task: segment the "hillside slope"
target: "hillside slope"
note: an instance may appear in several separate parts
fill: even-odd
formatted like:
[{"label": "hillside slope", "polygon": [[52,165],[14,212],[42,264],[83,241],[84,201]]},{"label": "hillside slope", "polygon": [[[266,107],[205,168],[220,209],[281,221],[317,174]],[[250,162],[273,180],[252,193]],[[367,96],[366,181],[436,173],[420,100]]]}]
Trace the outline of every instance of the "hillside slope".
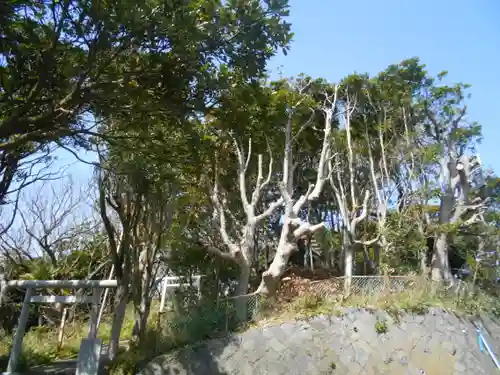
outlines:
[{"label": "hillside slope", "polygon": [[473,324],[450,313],[436,308],[423,315],[403,314],[394,319],[384,312],[353,309],[346,309],[337,316],[320,316],[304,321],[295,321],[252,328],[245,332],[223,339],[213,340],[203,344],[158,357],[138,373],[142,375],[157,374],[198,375],[255,375],[259,374],[280,375],[304,375],[337,374],[348,375],[403,374],[450,375],[488,375],[500,373],[488,355],[480,352]]}]

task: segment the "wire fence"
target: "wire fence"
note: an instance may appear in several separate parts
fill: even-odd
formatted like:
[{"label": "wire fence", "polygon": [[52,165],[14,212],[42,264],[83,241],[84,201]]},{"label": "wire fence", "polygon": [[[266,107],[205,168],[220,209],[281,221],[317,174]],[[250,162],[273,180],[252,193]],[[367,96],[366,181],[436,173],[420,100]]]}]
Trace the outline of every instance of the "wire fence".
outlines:
[{"label": "wire fence", "polygon": [[[350,295],[371,295],[379,293],[397,293],[414,287],[417,278],[407,276],[352,276],[350,284]],[[250,295],[221,298],[216,301],[212,301],[208,303],[212,309],[217,310],[217,315],[222,315],[230,318],[235,315],[237,310],[242,308],[243,303],[246,307],[247,315],[247,320],[252,320],[258,316],[261,311],[262,305],[263,297],[259,295],[249,294]],[[333,298],[339,295],[343,292],[346,279],[343,277],[337,277],[323,280],[310,282],[310,289],[314,290],[314,294],[319,295],[325,298]],[[192,308],[186,308],[184,313],[189,314]],[[187,300],[183,299],[182,305],[186,305]],[[204,302],[206,309],[207,301]]]},{"label": "wire fence", "polygon": [[[429,288],[432,284],[435,291],[441,295],[445,294],[452,297],[460,298],[474,294],[477,288],[473,283],[460,280],[455,280],[452,284],[445,286],[428,282],[417,276],[352,276],[349,283],[348,291],[345,290],[347,277],[338,277],[322,280],[310,282],[308,290],[316,295],[326,299],[334,299],[347,294],[350,296],[385,296],[405,292],[410,292],[420,289]],[[234,297],[227,299],[226,306],[234,306],[235,301],[239,298],[245,298],[249,319],[257,318],[265,305],[263,297],[258,295],[249,295],[241,297]]]},{"label": "wire fence", "polygon": [[[403,292],[415,288],[418,280],[416,277],[408,276],[352,276],[350,283],[350,295],[371,295]],[[219,307],[229,314],[237,308],[238,303],[243,299],[246,303],[246,307],[248,320],[253,320],[262,312],[264,297],[250,294],[250,295],[235,297],[230,297],[222,300]],[[338,277],[316,281],[311,281],[309,289],[314,291],[314,294],[326,298],[333,298],[337,297],[343,293],[346,281],[346,277]]]},{"label": "wire fence", "polygon": [[[196,321],[204,321],[204,330],[211,326],[215,331],[227,333],[239,325],[242,321],[250,322],[256,320],[264,312],[268,305],[265,297],[250,294],[243,296],[221,298],[216,301],[200,301],[202,308],[186,307],[183,311],[184,316],[180,322],[185,326]],[[380,297],[403,292],[411,292],[416,289],[431,286],[426,284],[422,285],[422,278],[410,276],[353,276],[350,281],[349,296],[369,296]],[[307,282],[310,288],[303,293],[312,293],[326,299],[334,299],[345,295],[346,277],[337,277],[323,280]],[[459,298],[473,293],[475,289],[473,283],[457,280],[452,286],[439,288],[439,292]],[[241,313],[243,305],[246,315],[242,318]],[[195,328],[195,332],[200,332],[201,328]]]},{"label": "wire fence", "polygon": [[[410,289],[414,287],[417,279],[415,277],[407,276],[352,276],[351,280],[350,291],[351,294],[359,295],[373,294],[385,292],[395,293]],[[340,283],[344,284],[346,279],[345,277],[336,278]]]}]

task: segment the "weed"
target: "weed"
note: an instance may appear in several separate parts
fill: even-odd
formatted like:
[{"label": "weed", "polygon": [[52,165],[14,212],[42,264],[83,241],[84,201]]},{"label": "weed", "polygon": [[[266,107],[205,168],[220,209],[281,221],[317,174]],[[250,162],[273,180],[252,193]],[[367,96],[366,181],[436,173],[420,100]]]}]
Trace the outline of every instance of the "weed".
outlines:
[{"label": "weed", "polygon": [[[500,305],[497,300],[482,292],[458,296],[437,287],[424,279],[417,279],[410,288],[399,292],[391,292],[351,295],[345,298],[329,298],[316,295],[305,295],[290,302],[280,303],[273,299],[261,300],[259,315],[253,324],[264,324],[270,321],[284,321],[294,319],[308,319],[318,315],[342,317],[344,313],[344,307],[366,308],[370,311],[385,310],[397,323],[402,313],[423,314],[431,307],[441,307],[458,313],[473,314],[484,312],[500,313]],[[157,320],[156,314],[152,314],[146,336],[146,344],[139,348],[133,346],[127,351],[120,351],[116,360],[109,369],[113,374],[122,375],[132,374],[138,365],[168,351],[208,339],[224,335],[231,331],[248,329],[249,325],[238,325],[230,309],[218,310],[211,306],[199,306],[189,310],[189,314],[180,315],[172,314],[163,316],[159,325],[155,324]],[[37,365],[49,363],[55,360],[76,358],[82,338],[86,338],[88,331],[87,322],[79,321],[67,325],[62,347],[57,350],[57,330],[42,327],[29,330],[24,337],[21,370]],[[5,368],[10,350],[12,337],[0,334],[0,370]],[[133,308],[128,308],[121,335],[122,340],[126,340],[132,338],[133,316]],[[111,328],[111,321],[109,317],[101,322],[98,336],[105,342],[109,340]],[[374,328],[379,334],[387,331],[387,321],[378,321]]]},{"label": "weed", "polygon": [[375,323],[375,329],[378,335],[379,334],[383,334],[388,332],[388,325],[386,321],[384,320],[380,320]]}]

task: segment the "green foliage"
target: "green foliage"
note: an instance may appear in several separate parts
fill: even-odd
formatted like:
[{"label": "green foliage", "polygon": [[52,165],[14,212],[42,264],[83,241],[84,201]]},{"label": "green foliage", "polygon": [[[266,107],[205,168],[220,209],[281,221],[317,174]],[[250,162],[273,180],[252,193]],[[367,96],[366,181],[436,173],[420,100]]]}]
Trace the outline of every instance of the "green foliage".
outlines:
[{"label": "green foliage", "polygon": [[[278,197],[277,181],[283,178],[284,127],[289,121],[293,130],[294,195],[300,196],[316,181],[325,110],[334,112],[328,176],[344,185],[335,192],[328,180],[320,198],[298,215],[313,222],[328,221],[331,229],[315,236],[324,260],[339,265],[343,242],[357,245],[356,262],[365,266],[380,255],[372,272],[387,273],[419,273],[429,237],[445,232],[460,254],[473,260],[482,238],[489,249],[498,247],[498,231],[491,225],[464,225],[464,220],[444,220],[439,203],[451,190],[442,189],[438,178],[445,163],[455,163],[458,156],[474,150],[481,137],[481,126],[466,119],[467,84],[444,85],[445,71],[433,78],[417,57],[391,65],[377,75],[355,73],[342,78],[338,85],[302,74],[294,78],[270,81],[266,74],[266,63],[280,48],[286,53],[292,36],[288,22],[288,0],[215,1],[201,0],[92,2],[87,0],[35,1],[8,1],[1,5],[2,38],[0,49],[0,205],[14,181],[27,178],[22,162],[35,153],[44,153],[43,162],[50,160],[52,144],[99,149],[102,198],[113,207],[130,242],[107,260],[113,230],[83,238],[61,245],[56,263],[43,257],[8,263],[9,278],[56,279],[102,277],[108,261],[138,263],[140,245],[150,249],[150,259],[162,258],[164,268],[188,279],[196,274],[204,274],[202,293],[211,303],[195,304],[190,293],[178,297],[188,302],[189,311],[178,312],[163,325],[149,324],[142,346],[120,354],[112,370],[131,374],[137,363],[166,350],[194,343],[235,327],[232,305],[222,310],[213,308],[225,289],[231,289],[238,274],[237,264],[206,255],[207,243],[225,252],[214,218],[209,193],[217,170],[226,211],[227,232],[241,237],[241,222],[247,219],[238,186],[238,169],[234,147],[235,140],[246,154],[253,150],[245,169],[249,195],[258,178],[258,154],[263,154],[264,176],[272,159],[270,186],[260,195],[257,211],[261,212]],[[252,271],[255,277],[273,254],[281,229],[281,211],[277,211],[259,230]],[[375,301],[387,309],[417,310],[435,303],[449,304],[449,296],[432,294],[426,284],[421,294],[407,292]],[[485,215],[487,223],[498,224],[499,180],[491,175],[483,186],[475,175],[469,198],[492,198]],[[315,296],[306,296],[295,301],[291,309],[297,315],[332,311],[326,300]],[[345,242],[341,224],[367,214]],[[478,298],[457,302],[467,311],[480,310],[485,302]],[[136,308],[140,303],[141,287],[135,284],[132,293]],[[361,208],[365,190],[371,191],[367,208]],[[479,279],[491,278],[487,270],[477,267]],[[127,337],[134,323],[128,316],[124,328]],[[142,277],[136,264],[130,271],[136,281]],[[98,128],[88,128],[88,115],[99,122]],[[375,238],[371,245],[360,246],[352,240],[366,241]],[[351,299],[342,303],[365,305],[369,302]],[[165,213],[174,205],[172,217],[167,220]],[[346,162],[350,154],[356,155],[351,166]],[[61,355],[48,350],[47,359]],[[346,128],[346,110],[349,116],[349,135]],[[336,104],[328,101],[336,93]]]},{"label": "green foliage", "polygon": [[[280,49],[286,51],[291,37],[290,25],[283,20],[288,14],[287,0],[234,2],[215,2],[202,0],[163,2],[156,0],[109,2],[96,3],[85,0],[67,0],[50,2],[31,1],[9,1],[2,5],[2,40],[0,47],[0,114],[0,150],[2,154],[2,171],[8,167],[8,173],[2,174],[0,197],[2,201],[13,181],[21,178],[20,165],[24,159],[39,151],[50,154],[49,143],[90,147],[94,135],[109,141],[123,138],[123,132],[133,127],[142,129],[141,139],[150,138],[155,132],[149,126],[153,116],[168,120],[173,128],[183,124],[186,117],[205,113],[207,103],[217,99],[221,92],[236,83],[259,79],[264,71],[266,61]],[[89,113],[106,121],[134,117],[134,126],[129,121],[111,129],[97,131],[90,127],[86,117]]]},{"label": "green foliage", "polygon": [[158,317],[157,314],[151,317],[144,343],[139,346],[132,346],[127,350],[120,353],[110,367],[110,373],[120,375],[127,375],[135,373],[140,367],[157,356],[188,346],[194,346],[205,340],[224,336],[239,327],[235,318],[235,312],[232,307],[218,307],[208,299],[201,303],[188,304],[187,310],[183,310]]},{"label": "green foliage", "polygon": [[383,334],[388,332],[388,326],[386,321],[384,320],[378,320],[375,324],[375,330],[377,333],[378,334]]}]

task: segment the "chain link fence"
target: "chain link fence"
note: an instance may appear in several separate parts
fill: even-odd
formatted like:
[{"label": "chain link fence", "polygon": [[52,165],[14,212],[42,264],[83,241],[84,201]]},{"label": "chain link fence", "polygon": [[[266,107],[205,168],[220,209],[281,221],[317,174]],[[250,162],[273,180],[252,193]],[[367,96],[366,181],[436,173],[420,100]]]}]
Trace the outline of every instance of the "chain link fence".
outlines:
[{"label": "chain link fence", "polygon": [[[350,286],[350,295],[358,295],[362,296],[392,293],[397,293],[410,290],[416,287],[417,281],[417,277],[407,276],[352,276]],[[346,281],[346,277],[337,277],[328,279],[310,282],[308,289],[313,291],[315,295],[318,295],[324,298],[334,298],[343,294]],[[245,300],[246,302],[248,320],[252,320],[258,317],[261,312],[264,305],[263,301],[265,297],[258,295],[247,295],[239,297],[231,297],[223,300],[221,306],[228,313],[235,310],[239,300]],[[466,286],[461,286],[462,291]]]},{"label": "chain link fence", "polygon": [[[179,306],[173,310],[177,310],[177,314],[184,315],[182,320],[187,322],[193,320],[195,315],[203,314],[203,318],[210,319],[211,315],[219,322],[224,321],[226,326],[230,326],[232,321],[241,320],[242,316],[237,316],[239,309],[241,314],[242,304],[246,305],[246,320],[251,321],[257,318],[261,311],[263,305],[264,297],[258,295],[248,294],[250,295],[221,298],[215,301],[211,301],[186,298],[181,298],[181,300],[173,304]],[[406,276],[353,276],[351,280],[350,295],[372,295],[380,293],[397,293],[414,287],[417,278]],[[310,282],[308,289],[312,291],[316,294],[324,298],[334,298],[343,293],[346,280],[345,276]]]},{"label": "chain link fence", "polygon": [[[384,292],[397,293],[413,288],[416,283],[416,278],[409,276],[353,276],[351,280],[350,290],[350,294],[359,295],[370,295]],[[344,286],[346,279],[344,276],[336,279]]]},{"label": "chain link fence", "polygon": [[[181,317],[176,318],[177,323],[185,327],[190,326],[198,333],[210,327],[217,332],[223,332],[227,333],[239,325],[242,321],[249,322],[256,320],[265,311],[267,304],[265,297],[250,294],[243,296],[220,298],[215,301],[195,299],[185,305],[176,315]],[[349,296],[367,296],[380,297],[403,292],[411,292],[419,288],[427,288],[431,285],[423,284],[417,276],[352,276],[350,283]],[[333,299],[347,295],[345,294],[346,277],[337,277],[323,280],[308,281],[308,288],[304,290],[302,295],[311,294],[327,299]],[[439,293],[460,298],[473,292],[474,288],[471,283],[458,280],[454,285],[439,289]],[[242,305],[246,306],[246,315],[241,317]]]}]

